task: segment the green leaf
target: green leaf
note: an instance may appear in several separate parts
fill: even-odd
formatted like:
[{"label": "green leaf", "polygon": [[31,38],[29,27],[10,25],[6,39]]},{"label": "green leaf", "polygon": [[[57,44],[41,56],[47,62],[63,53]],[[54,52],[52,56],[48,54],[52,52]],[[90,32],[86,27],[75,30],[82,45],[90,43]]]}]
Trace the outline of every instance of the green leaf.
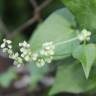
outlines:
[{"label": "green leaf", "polygon": [[64,4],[65,5],[70,9],[75,16],[77,21],[79,24],[81,28],[91,29],[90,30],[96,29],[96,21],[95,23],[96,19],[96,0],[62,0]]},{"label": "green leaf", "polygon": [[[32,48],[33,51],[39,50],[41,48],[42,44],[48,41],[53,41],[53,42],[68,40],[71,38],[72,38],[77,35],[76,34],[76,33],[74,29],[72,29],[72,26],[75,26],[74,16],[71,14],[70,13],[67,9],[64,8],[64,9],[57,10],[57,11],[52,14],[52,15],[48,17],[48,19],[44,21],[45,22],[40,25],[32,36],[30,40],[30,44]],[[45,67],[44,65],[43,69],[41,68],[37,68],[37,66],[33,63],[32,62],[28,68],[29,69],[31,74],[32,85],[33,87],[35,83],[36,84],[39,80],[40,81],[42,77],[43,77],[46,72],[48,72],[48,68],[47,63]],[[61,55],[61,52],[64,56],[68,56],[71,52],[72,50],[72,46],[76,45],[72,43],[70,44],[66,44],[66,47],[65,44],[62,48],[62,46],[58,46],[58,48],[56,48],[56,54],[60,54]],[[61,59],[62,57],[63,56],[60,56]],[[67,55],[64,54],[68,53],[67,54]],[[77,46],[77,41],[76,44]],[[59,58],[59,57],[55,57],[58,58]]]},{"label": "green leaf", "polygon": [[52,88],[49,94],[52,95],[64,92],[77,93],[81,93],[86,92],[95,88],[96,88],[96,67],[92,69],[94,70],[91,71],[91,74],[89,78],[90,79],[87,79],[85,78],[83,70],[79,63],[76,61],[77,62],[72,62],[66,63],[60,66],[59,66],[57,74],[56,79]]},{"label": "green leaf", "polygon": [[0,0],[0,18],[3,14],[4,9],[5,5],[4,7],[5,0]]},{"label": "green leaf", "polygon": [[[74,28],[75,26],[74,16],[65,8],[62,9],[58,10],[55,12],[50,16],[49,16],[47,20],[45,20],[45,22],[40,25],[32,36],[30,40],[30,44],[31,44],[33,50],[35,51],[40,49],[43,43],[51,41],[55,42],[53,43],[65,41],[75,37],[77,36],[76,31]],[[64,44],[57,46],[55,51],[57,56],[58,55],[60,56],[55,58],[57,59],[58,57],[59,59],[70,56],[73,48],[75,47],[73,46],[77,46],[78,42],[77,44],[77,41],[73,42],[67,44]]]},{"label": "green leaf", "polygon": [[48,68],[47,63],[44,67],[40,68],[39,68],[35,65],[37,64],[31,63],[26,65],[30,73],[30,80],[32,81],[30,85],[32,85],[32,88],[35,87],[39,80],[41,80],[44,75],[44,74],[48,72]]},{"label": "green leaf", "polygon": [[4,87],[8,87],[10,85],[11,81],[15,79],[16,77],[16,73],[14,69],[10,68],[8,71],[2,74],[0,74],[0,85],[2,85]]},{"label": "green leaf", "polygon": [[73,53],[73,57],[79,60],[81,63],[83,67],[85,74],[86,78],[88,78],[90,70],[91,70],[92,65],[93,65],[96,58],[96,46],[93,44],[90,44],[86,45],[81,45],[74,50]]}]

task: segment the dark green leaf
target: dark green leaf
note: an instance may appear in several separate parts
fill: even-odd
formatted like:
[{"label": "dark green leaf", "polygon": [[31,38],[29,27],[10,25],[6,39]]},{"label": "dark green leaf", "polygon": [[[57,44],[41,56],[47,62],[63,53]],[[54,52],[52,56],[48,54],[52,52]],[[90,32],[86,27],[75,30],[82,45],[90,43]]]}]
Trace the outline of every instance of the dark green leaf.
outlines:
[{"label": "dark green leaf", "polygon": [[63,4],[66,5],[72,12],[75,16],[77,20],[77,21],[79,24],[81,28],[91,29],[90,30],[96,29],[96,21],[95,23],[96,19],[96,0],[61,0],[65,3]]},{"label": "dark green leaf", "polygon": [[0,18],[3,14],[4,10],[5,5],[4,7],[5,0],[0,0]]}]

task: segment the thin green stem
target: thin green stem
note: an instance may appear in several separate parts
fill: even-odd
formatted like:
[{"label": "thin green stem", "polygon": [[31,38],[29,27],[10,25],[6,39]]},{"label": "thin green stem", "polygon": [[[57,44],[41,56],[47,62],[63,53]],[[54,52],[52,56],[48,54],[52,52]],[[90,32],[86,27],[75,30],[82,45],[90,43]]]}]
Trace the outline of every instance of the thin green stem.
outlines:
[{"label": "thin green stem", "polygon": [[75,38],[74,38],[64,41],[56,43],[55,42],[55,46],[58,46],[64,44],[69,43],[78,39],[76,36]]}]

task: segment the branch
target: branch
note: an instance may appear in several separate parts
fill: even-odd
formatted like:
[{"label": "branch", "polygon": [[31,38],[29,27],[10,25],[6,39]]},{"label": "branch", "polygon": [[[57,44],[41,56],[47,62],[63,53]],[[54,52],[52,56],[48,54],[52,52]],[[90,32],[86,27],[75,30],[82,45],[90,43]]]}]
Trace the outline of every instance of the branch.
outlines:
[{"label": "branch", "polygon": [[35,12],[34,16],[25,23],[23,24],[12,32],[14,34],[8,35],[7,34],[7,38],[11,38],[15,36],[18,32],[20,32],[25,29],[29,26],[36,22],[37,21],[41,20],[40,19],[40,11],[42,11],[46,6],[47,8],[47,5],[51,3],[53,0],[44,0],[46,1],[39,6],[37,4],[35,0],[31,0],[32,5],[33,3],[34,8],[37,8],[34,10]]}]

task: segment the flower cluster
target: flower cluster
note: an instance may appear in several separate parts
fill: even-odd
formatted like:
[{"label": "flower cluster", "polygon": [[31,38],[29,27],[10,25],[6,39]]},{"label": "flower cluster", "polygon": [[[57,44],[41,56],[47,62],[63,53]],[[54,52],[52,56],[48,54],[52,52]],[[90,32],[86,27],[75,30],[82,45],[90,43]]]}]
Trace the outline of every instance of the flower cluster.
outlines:
[{"label": "flower cluster", "polygon": [[13,52],[12,45],[12,41],[10,40],[3,39],[3,43],[1,44],[1,48],[3,51],[4,52],[8,54],[9,58],[14,59],[14,65],[17,65],[15,66],[20,67],[23,62],[21,57],[20,57],[18,52],[16,53]]},{"label": "flower cluster", "polygon": [[8,57],[14,60],[14,63],[13,64],[18,67],[18,68],[22,66],[23,62],[23,61],[18,52],[15,53],[15,55],[14,53],[12,57]]},{"label": "flower cluster", "polygon": [[29,62],[27,61],[31,61],[32,55],[30,44],[29,44],[25,41],[21,43],[19,43],[19,44],[21,55],[21,57],[25,60],[23,61]]},{"label": "flower cluster", "polygon": [[82,33],[78,36],[78,38],[81,42],[84,41],[89,41],[90,40],[91,32],[86,30],[87,29],[84,29],[80,32]]},{"label": "flower cluster", "polygon": [[3,39],[3,43],[1,44],[1,48],[4,50],[2,51],[6,53],[10,55],[8,56],[11,56],[13,52],[12,51],[12,44],[11,46],[12,41],[10,40]]},{"label": "flower cluster", "polygon": [[1,48],[3,51],[4,52],[8,54],[9,58],[13,59],[14,61],[14,65],[17,65],[15,66],[20,67],[24,62],[28,62],[32,61],[36,63],[38,67],[41,67],[45,65],[45,63],[51,63],[52,59],[53,59],[54,51],[55,47],[52,42],[48,42],[43,44],[41,50],[37,51],[39,52],[32,53],[32,51],[30,45],[31,44],[29,44],[25,41],[21,43],[19,43],[20,50],[19,54],[17,51],[15,54],[12,48],[12,43],[11,45],[12,41],[4,39],[3,38],[3,43],[1,44]]},{"label": "flower cluster", "polygon": [[51,63],[53,59],[53,56],[55,52],[54,53],[55,45],[52,43],[54,42],[47,42],[42,45],[42,49],[37,53],[33,54],[33,61],[36,61],[37,66],[40,67],[44,66],[45,63]]},{"label": "flower cluster", "polygon": [[71,39],[71,40],[60,42],[58,43],[60,44],[55,45],[57,44],[53,44],[53,42],[47,42],[43,44],[42,45],[41,49],[37,51],[34,53],[32,51],[30,44],[29,45],[26,41],[19,43],[20,50],[19,54],[17,51],[15,54],[12,48],[12,41],[4,39],[3,38],[3,43],[1,44],[1,48],[3,51],[4,52],[8,54],[10,56],[8,57],[14,60],[14,65],[17,65],[15,66],[20,67],[24,62],[28,62],[32,61],[37,64],[38,67],[42,67],[43,66],[47,63],[51,63],[53,59],[53,55],[55,54],[55,50],[54,52],[56,46],[58,45],[59,46],[61,44],[67,43],[72,41],[75,40],[79,39],[81,42],[84,41],[88,41],[90,40],[91,32],[90,32],[85,29],[83,30],[82,30],[80,34],[76,37]]}]

